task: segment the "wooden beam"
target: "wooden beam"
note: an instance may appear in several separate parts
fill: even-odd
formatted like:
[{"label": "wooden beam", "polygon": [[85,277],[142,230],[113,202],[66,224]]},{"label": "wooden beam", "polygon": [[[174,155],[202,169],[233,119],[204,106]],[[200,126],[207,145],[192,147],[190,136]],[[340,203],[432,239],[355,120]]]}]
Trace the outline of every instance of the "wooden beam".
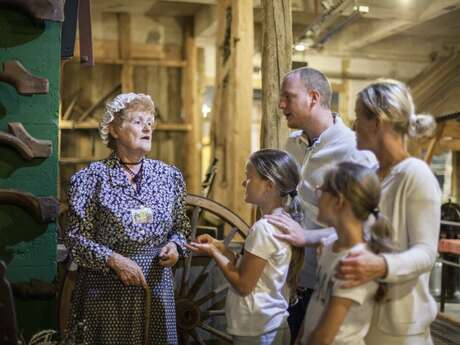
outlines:
[{"label": "wooden beam", "polygon": [[[251,208],[243,202],[244,198],[243,188],[237,188],[245,178],[244,173],[244,167],[251,150],[252,88],[253,27],[253,0],[224,0],[218,2],[217,13],[218,28],[217,32],[216,67],[216,82],[212,112],[212,128],[211,132],[213,152],[214,157],[218,159],[218,171],[214,188],[211,194],[214,200],[222,203],[241,216],[247,221],[251,221]],[[228,62],[228,70],[223,70]]]},{"label": "wooden beam", "polygon": [[292,58],[292,29],[291,6],[290,0],[263,0],[262,3],[264,16],[263,25],[263,33],[262,74],[262,118],[260,138],[260,146],[263,148],[280,148],[284,147],[288,134],[288,128],[282,112],[278,107],[279,101],[280,88],[284,75],[291,70]]},{"label": "wooden beam", "polygon": [[445,122],[440,124],[436,130],[436,132],[435,136],[430,142],[424,159],[426,163],[430,165],[435,151],[436,146],[442,137],[443,133],[446,124]]},{"label": "wooden beam", "polygon": [[75,105],[77,100],[78,100],[79,94],[77,93],[71,101],[67,108],[62,117],[63,120],[67,120],[69,119],[73,109]]},{"label": "wooden beam", "polygon": [[185,60],[132,60],[110,59],[100,59],[96,62],[99,64],[116,64],[121,65],[128,64],[134,66],[158,66],[176,68],[183,68],[187,64]]},{"label": "wooden beam", "polygon": [[134,92],[134,82],[133,78],[134,70],[134,66],[130,64],[126,63],[122,65],[121,80],[121,85],[122,85],[121,89],[122,93],[125,93]]},{"label": "wooden beam", "polygon": [[[179,46],[163,45],[144,43],[131,42],[130,45],[131,59],[154,59],[158,60],[167,59],[172,59],[179,60],[181,57]],[[93,42],[94,56],[96,61],[107,59],[120,59],[120,49],[118,40],[100,39],[95,39]],[[77,39],[75,51],[77,57],[79,53],[78,46],[78,41]]]},{"label": "wooden beam", "polygon": [[367,30],[360,31],[364,34],[354,37],[345,43],[344,46],[348,51],[356,50],[388,37],[399,33],[406,30],[415,25],[415,21],[401,20],[386,20],[382,22],[381,20],[377,20],[377,22],[365,24]]},{"label": "wooden beam", "polygon": [[418,112],[428,112],[436,115],[458,111],[460,104],[458,100],[459,85],[460,79],[460,54],[455,52],[447,57],[440,57],[427,66],[421,73],[411,80],[408,84],[412,91],[413,98]]},{"label": "wooden beam", "polygon": [[[77,122],[69,120],[61,120],[59,128],[65,130],[79,129],[84,130],[94,130],[99,128],[99,122],[93,119],[91,119],[86,121],[77,123]],[[186,132],[191,130],[192,128],[191,124],[177,123],[156,123],[154,131],[167,131]]]},{"label": "wooden beam", "polygon": [[444,137],[449,137],[453,138],[460,139],[460,122],[456,121],[448,121],[445,128],[443,134]]},{"label": "wooden beam", "polygon": [[122,85],[118,84],[113,87],[96,102],[86,110],[80,116],[77,120],[77,122],[81,122],[85,120],[88,116],[92,114],[96,108],[100,106],[113,94],[120,89],[121,86]]},{"label": "wooden beam", "polygon": [[131,18],[130,14],[126,13],[117,13],[118,42],[118,54],[122,60],[129,60],[131,57]]},{"label": "wooden beam", "polygon": [[[117,13],[118,41],[118,54],[121,59],[125,61],[131,59],[131,19],[130,14],[124,13]],[[134,92],[134,82],[133,77],[134,69],[133,65],[127,63],[122,64],[121,79],[121,92],[123,93]]]},{"label": "wooden beam", "polygon": [[442,138],[439,142],[437,146],[439,146],[440,151],[453,151],[460,152],[460,139]]},{"label": "wooden beam", "polygon": [[186,123],[190,124],[192,129],[187,133],[186,142],[187,153],[186,158],[186,173],[187,190],[192,193],[200,193],[201,169],[200,139],[201,137],[201,118],[199,108],[198,96],[197,59],[197,51],[196,40],[194,34],[194,22],[193,17],[189,17],[184,20],[185,30],[185,52],[187,64],[184,71],[183,93],[184,104],[183,102]]},{"label": "wooden beam", "polygon": [[344,48],[349,51],[355,50],[400,33],[425,22],[433,19],[451,11],[456,9],[456,7],[460,5],[460,0],[441,0],[437,1],[433,1],[425,8],[426,4],[422,2],[423,10],[418,13],[413,20],[401,20],[397,19],[393,20],[377,20],[373,23],[364,23],[359,35],[349,35],[346,43],[344,44]]},{"label": "wooden beam", "polygon": [[217,17],[216,6],[207,6],[200,10],[194,17],[195,18],[194,23],[194,31],[196,37],[202,36],[207,37],[211,37],[215,36],[217,28]]},{"label": "wooden beam", "polygon": [[454,201],[458,203],[460,200],[460,150],[457,152],[452,152],[452,172],[451,189],[451,193],[454,199]]}]

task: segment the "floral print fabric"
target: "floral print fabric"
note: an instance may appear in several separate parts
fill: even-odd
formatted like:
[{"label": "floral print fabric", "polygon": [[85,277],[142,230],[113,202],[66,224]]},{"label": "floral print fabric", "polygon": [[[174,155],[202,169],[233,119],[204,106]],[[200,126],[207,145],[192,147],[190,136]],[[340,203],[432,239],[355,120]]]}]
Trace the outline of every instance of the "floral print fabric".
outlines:
[{"label": "floral print fabric", "polygon": [[[177,344],[172,270],[159,265],[158,256],[162,247],[170,241],[176,242],[180,255],[186,254],[185,242],[190,230],[190,224],[185,212],[185,183],[179,170],[160,161],[144,159],[141,188],[137,191],[131,186],[116,155],[112,154],[108,159],[93,163],[73,176],[69,193],[69,224],[66,234],[66,244],[70,251],[72,260],[79,265],[77,280],[73,296],[72,311],[69,324],[69,332],[77,332],[77,343],[98,344],[144,344],[143,332],[146,319],[150,319],[149,344]],[[142,269],[152,293],[152,303],[150,316],[144,315],[145,295],[143,288],[132,286],[126,288],[105,263],[110,254],[114,251],[135,261]],[[133,220],[133,211],[149,207],[154,220],[150,223],[136,224]]]}]

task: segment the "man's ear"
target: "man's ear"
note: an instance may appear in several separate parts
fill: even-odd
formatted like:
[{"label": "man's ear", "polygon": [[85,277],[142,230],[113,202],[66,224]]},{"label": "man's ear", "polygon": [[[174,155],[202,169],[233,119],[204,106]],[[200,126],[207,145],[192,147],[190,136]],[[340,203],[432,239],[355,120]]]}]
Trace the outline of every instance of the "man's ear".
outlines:
[{"label": "man's ear", "polygon": [[309,92],[310,98],[311,107],[313,107],[317,105],[320,105],[321,100],[321,96],[319,92],[318,91],[313,89]]}]

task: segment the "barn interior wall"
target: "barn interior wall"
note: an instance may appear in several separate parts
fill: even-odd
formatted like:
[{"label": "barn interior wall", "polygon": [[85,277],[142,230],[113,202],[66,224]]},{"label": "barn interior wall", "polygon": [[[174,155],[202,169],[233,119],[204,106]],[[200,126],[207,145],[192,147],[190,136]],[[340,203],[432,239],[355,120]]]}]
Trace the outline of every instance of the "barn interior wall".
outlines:
[{"label": "barn interior wall", "polygon": [[[62,108],[64,113],[74,98],[78,94],[76,105],[68,119],[78,121],[84,111],[97,102],[121,82],[122,64],[98,63],[98,56],[103,55],[105,59],[118,57],[118,51],[100,52],[95,50],[96,64],[93,68],[82,67],[76,59],[64,65],[62,84]],[[175,67],[147,65],[135,65],[133,73],[133,87],[132,92],[150,94],[155,103],[156,109],[156,121],[160,123],[181,123],[184,119],[181,89],[183,74],[181,68]],[[84,121],[92,121],[93,127],[88,129],[61,129],[61,167],[60,196],[65,201],[69,180],[72,174],[84,167],[91,161],[104,158],[111,152],[101,141],[96,127],[104,112],[104,101]],[[154,46],[163,47],[168,46],[170,50],[180,57],[183,37],[181,22],[171,17],[161,17],[153,18],[142,15],[132,15],[131,20],[132,25],[131,34],[132,42]],[[156,131],[153,136],[152,151],[147,155],[151,158],[158,159],[177,166],[184,172],[185,138],[184,132],[164,131]],[[113,13],[95,13],[93,17],[93,41],[115,41],[118,47],[118,32],[117,15]],[[121,91],[117,89],[108,99],[112,98]]]}]

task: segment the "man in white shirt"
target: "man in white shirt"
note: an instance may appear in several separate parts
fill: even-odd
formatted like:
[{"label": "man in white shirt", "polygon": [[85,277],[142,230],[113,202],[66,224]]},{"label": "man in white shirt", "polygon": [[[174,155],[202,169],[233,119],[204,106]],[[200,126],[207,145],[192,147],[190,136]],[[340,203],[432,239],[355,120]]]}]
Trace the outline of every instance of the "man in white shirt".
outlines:
[{"label": "man in white shirt", "polygon": [[[317,244],[321,238],[326,238],[334,233],[334,229],[322,227],[316,220],[318,199],[315,195],[315,188],[321,184],[325,173],[332,166],[342,161],[351,161],[373,168],[377,166],[377,162],[373,154],[368,151],[357,151],[355,133],[345,125],[338,114],[331,111],[332,90],[329,81],[320,71],[307,67],[303,67],[290,72],[284,77],[280,95],[279,106],[283,111],[289,128],[298,130],[291,132],[286,145],[286,149],[296,160],[301,170],[301,182],[298,188],[298,193],[302,201],[305,217],[301,225],[284,215],[266,216],[271,223],[282,228],[304,228],[303,236],[298,239],[299,247],[306,243]],[[289,308],[290,315],[288,319],[291,331],[291,340],[295,341],[307,308],[308,302],[315,285],[316,263],[316,249],[306,247],[304,270],[301,274],[298,292],[299,302]],[[276,236],[281,239],[287,239],[291,243],[297,243],[292,232]]]}]

